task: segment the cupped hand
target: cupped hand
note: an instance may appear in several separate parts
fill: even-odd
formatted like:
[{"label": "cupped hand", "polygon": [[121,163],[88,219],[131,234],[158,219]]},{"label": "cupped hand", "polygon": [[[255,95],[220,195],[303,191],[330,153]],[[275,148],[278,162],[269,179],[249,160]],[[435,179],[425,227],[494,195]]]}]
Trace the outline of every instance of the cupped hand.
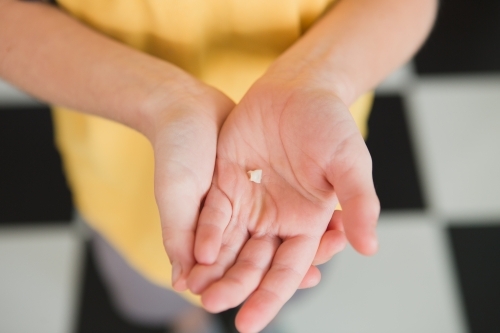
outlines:
[{"label": "cupped hand", "polygon": [[[333,92],[302,81],[287,81],[262,78],[249,91],[231,113],[224,124],[219,137],[214,178],[199,218],[196,234],[195,257],[199,264],[194,267],[188,279],[188,286],[193,292],[202,294],[202,302],[207,310],[217,312],[236,306],[245,301],[236,319],[237,328],[243,332],[257,332],[267,325],[298,287],[305,284],[304,277],[318,275],[313,265],[316,253],[334,253],[343,247],[344,233],[355,249],[364,254],[373,254],[377,247],[375,228],[379,212],[379,203],[373,186],[370,155],[347,107]],[[247,171],[262,169],[262,182],[258,183],[249,181]],[[332,214],[338,202],[342,205],[343,211]]]},{"label": "cupped hand", "polygon": [[164,246],[172,265],[172,284],[175,290],[182,291],[186,289],[186,279],[195,262],[193,251],[196,225],[201,205],[210,187],[214,170],[218,134],[225,119],[234,106],[234,102],[217,90],[194,80],[191,84],[180,84],[176,95],[163,97],[161,91],[151,98],[147,107],[151,129],[147,135],[153,145],[155,160],[155,194],[160,214]]}]

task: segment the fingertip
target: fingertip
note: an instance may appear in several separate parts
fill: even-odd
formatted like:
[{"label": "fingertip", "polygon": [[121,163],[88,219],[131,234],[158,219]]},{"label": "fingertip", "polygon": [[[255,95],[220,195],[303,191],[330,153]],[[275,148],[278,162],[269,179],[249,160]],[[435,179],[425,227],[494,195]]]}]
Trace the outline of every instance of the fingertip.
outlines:
[{"label": "fingertip", "polygon": [[350,205],[349,209],[344,206],[343,217],[346,236],[353,248],[362,254],[367,256],[375,254],[378,248],[378,241],[376,231],[376,227],[380,211],[380,205],[377,197],[374,195],[367,198],[363,198],[353,204]]},{"label": "fingertip", "polygon": [[336,208],[328,225],[327,230],[337,230],[344,231],[343,221],[342,216],[342,210],[337,208]]},{"label": "fingertip", "polygon": [[345,235],[346,234],[342,232],[342,236],[340,237],[339,238],[338,242],[335,247],[334,254],[336,254],[344,250],[348,243],[347,239]]},{"label": "fingertip", "polygon": [[299,289],[304,289],[311,288],[316,286],[320,283],[321,279],[321,273],[317,267],[315,266],[311,266],[299,286]]},{"label": "fingertip", "polygon": [[208,298],[204,295],[206,294],[202,294],[201,297],[201,302],[203,307],[207,312],[212,313],[217,313],[217,311],[214,311],[214,307],[215,307],[213,303],[209,300],[206,299]]},{"label": "fingertip", "polygon": [[199,264],[208,265],[212,265],[216,261],[220,251],[221,237],[223,235],[212,233],[203,233],[199,232],[201,233],[197,233],[196,238],[194,251],[194,255],[196,260]]},{"label": "fingertip", "polygon": [[322,237],[316,254],[312,265],[318,265],[323,264],[330,260],[334,255],[342,251],[346,247],[347,243],[347,239],[343,231],[337,230],[327,230]]},{"label": "fingertip", "polygon": [[203,265],[196,265],[192,270],[187,278],[186,283],[187,288],[194,294],[201,295],[208,286],[209,282],[204,278],[206,275],[206,270],[207,266]]},{"label": "fingertip", "polygon": [[218,313],[228,309],[228,307],[220,296],[212,291],[212,288],[210,288],[201,294],[201,301],[203,306],[208,312],[213,313]]},{"label": "fingertip", "polygon": [[199,284],[197,278],[192,276],[192,273],[188,278],[186,282],[187,287],[193,294],[200,295],[203,290]]},{"label": "fingertip", "polygon": [[173,289],[178,292],[182,292],[187,290],[188,288],[187,280],[194,265],[194,263],[192,260],[183,263],[182,265],[177,262],[172,262],[172,277],[171,284]]},{"label": "fingertip", "polygon": [[173,289],[178,292],[183,292],[187,290],[188,289],[187,286],[186,279],[184,278],[180,278],[172,285]]},{"label": "fingertip", "polygon": [[378,250],[379,246],[378,238],[375,231],[373,231],[370,236],[366,237],[368,238],[365,242],[361,253],[367,256],[375,255]]},{"label": "fingertip", "polygon": [[185,291],[187,288],[186,280],[192,269],[195,263],[195,259],[193,254],[194,242],[194,233],[190,230],[180,230],[171,228],[171,229],[163,228],[164,247],[171,262],[171,284],[173,289],[179,292]]},{"label": "fingertip", "polygon": [[375,230],[367,233],[363,235],[355,235],[355,237],[348,237],[349,241],[355,250],[364,255],[369,256],[376,254],[378,250],[379,245]]},{"label": "fingertip", "polygon": [[235,325],[239,333],[253,333],[260,332],[266,328],[272,320],[275,317],[276,313],[270,314],[266,311],[266,307],[261,307],[256,304],[251,305],[247,301],[241,308],[238,312],[235,319]]},{"label": "fingertip", "polygon": [[190,270],[190,268],[183,268],[183,267],[180,262],[176,261],[172,261],[172,286],[175,291],[180,292],[187,290],[187,276]]},{"label": "fingertip", "polygon": [[259,325],[259,316],[253,311],[248,310],[244,305],[237,314],[235,320],[235,325],[239,333],[250,333],[259,332],[266,326]]},{"label": "fingertip", "polygon": [[210,248],[206,249],[195,248],[195,258],[197,262],[198,263],[204,265],[211,265],[215,262],[217,258],[218,252],[213,251],[212,252]]}]

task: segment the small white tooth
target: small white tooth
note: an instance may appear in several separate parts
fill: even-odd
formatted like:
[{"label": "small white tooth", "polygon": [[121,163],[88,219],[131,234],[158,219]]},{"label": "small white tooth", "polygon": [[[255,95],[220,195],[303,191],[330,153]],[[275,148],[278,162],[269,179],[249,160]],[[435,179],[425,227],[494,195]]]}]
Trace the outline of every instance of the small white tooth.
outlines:
[{"label": "small white tooth", "polygon": [[248,176],[249,176],[249,180],[256,183],[261,183],[262,177],[262,170],[260,169],[256,170],[252,170],[247,172]]}]

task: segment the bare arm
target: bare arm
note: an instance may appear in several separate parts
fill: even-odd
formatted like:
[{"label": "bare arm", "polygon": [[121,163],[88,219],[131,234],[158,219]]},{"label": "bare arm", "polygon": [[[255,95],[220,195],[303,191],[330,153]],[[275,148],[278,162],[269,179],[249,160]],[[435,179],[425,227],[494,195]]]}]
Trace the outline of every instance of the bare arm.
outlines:
[{"label": "bare arm", "polygon": [[[409,59],[421,45],[431,30],[437,11],[437,0],[339,0],[329,12],[321,19],[296,43],[277,60],[263,77],[263,82],[269,79],[277,85],[287,82],[290,90],[300,92],[315,90],[332,92],[347,106],[351,105],[360,95],[373,88],[390,73]],[[344,224],[349,242],[360,252],[366,254],[374,254],[377,247],[375,231],[379,208],[379,204],[369,192],[373,192],[371,169],[371,162],[363,167],[359,161],[350,167],[366,170],[350,180],[343,176],[335,180],[333,174],[327,177],[331,184],[337,183],[336,192],[344,209]],[[355,154],[346,150],[349,155]]]},{"label": "bare arm", "polygon": [[[215,161],[217,136],[224,120],[235,104],[219,91],[204,84],[175,66],[119,43],[85,26],[55,7],[41,3],[10,0],[0,0],[0,76],[37,97],[48,102],[117,121],[143,133],[150,141],[153,147],[155,160],[155,192],[161,219],[164,246],[173,264],[173,282],[178,290],[186,289],[182,282],[175,284],[176,280],[187,275],[194,264],[193,251],[194,232],[201,202],[211,183]],[[182,266],[174,264],[181,262]]]},{"label": "bare arm", "polygon": [[[189,92],[190,97],[198,96],[208,97],[210,89],[180,69],[166,62],[140,52],[100,34],[80,23],[55,7],[41,3],[10,0],[0,0],[0,76],[15,85],[35,96],[52,104],[64,106],[120,122],[144,133],[149,132],[153,120],[150,113],[158,111],[157,107],[164,109],[173,101],[178,101],[183,94]],[[223,117],[217,121],[222,123]],[[205,105],[211,104],[204,101]]]},{"label": "bare arm", "polygon": [[306,77],[329,85],[348,106],[361,94],[371,89],[390,73],[409,59],[421,45],[432,28],[437,9],[437,0],[339,0],[337,4],[275,63],[269,72],[279,71],[289,77]]},{"label": "bare arm", "polygon": [[[272,65],[270,69],[253,85],[225,121],[219,136],[215,175],[198,223],[195,253],[197,260],[205,265],[196,265],[187,282],[192,291],[201,293],[206,310],[215,312],[225,310],[245,301],[235,321],[240,332],[256,332],[262,330],[297,289],[307,274],[319,281],[320,273],[314,266],[314,254],[320,247],[341,249],[346,238],[359,253],[370,255],[377,251],[376,226],[380,207],[373,183],[370,154],[347,107],[362,93],[372,88],[390,72],[411,57],[429,32],[436,10],[436,0],[341,0],[334,7]],[[246,171],[261,169],[264,175],[260,185],[249,182]],[[334,208],[339,201],[344,210],[333,214]]]}]

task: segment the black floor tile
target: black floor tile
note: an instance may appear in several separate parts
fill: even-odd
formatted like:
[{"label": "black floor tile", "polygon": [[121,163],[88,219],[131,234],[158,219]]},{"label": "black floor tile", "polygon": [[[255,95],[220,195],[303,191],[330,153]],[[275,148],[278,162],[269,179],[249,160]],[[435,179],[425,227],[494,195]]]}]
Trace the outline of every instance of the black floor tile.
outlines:
[{"label": "black floor tile", "polygon": [[484,226],[482,227],[453,227],[449,229],[455,264],[457,269],[468,320],[470,333],[483,333],[498,332],[500,328],[500,226]]},{"label": "black floor tile", "polygon": [[[87,244],[83,274],[83,284],[81,288],[78,312],[77,333],[108,333],[112,332],[129,333],[163,333],[174,332],[166,327],[148,327],[135,324],[128,321],[124,318],[115,310],[105,285],[100,277],[91,247]],[[215,315],[213,319],[220,322],[222,331],[218,333],[237,333],[234,323],[237,312],[239,308],[234,308]]]},{"label": "black floor tile", "polygon": [[221,323],[224,330],[224,332],[219,332],[222,333],[238,333],[238,331],[236,328],[235,323],[235,319],[240,307],[236,307],[236,308],[229,309],[218,314],[216,314],[216,316]]},{"label": "black floor tile", "polygon": [[416,71],[421,74],[482,72],[500,71],[500,1],[496,0],[441,0],[440,10],[436,24],[430,37],[416,57]]},{"label": "black floor tile", "polygon": [[425,206],[411,142],[404,110],[403,100],[398,96],[376,96],[372,112],[369,121],[369,134],[366,142],[372,156],[373,164],[373,174],[376,191],[380,198],[382,210],[415,209],[421,209]]},{"label": "black floor tile", "polygon": [[72,200],[62,170],[60,157],[54,146],[52,122],[49,108],[42,106],[31,106],[33,107],[0,108],[0,223],[12,223],[48,221],[69,221],[72,213]]},{"label": "black floor tile", "polygon": [[107,291],[100,277],[90,246],[87,246],[86,257],[84,268],[84,276],[79,308],[77,333],[108,333],[112,332],[129,333],[167,333],[166,328],[153,328],[136,325],[127,321],[116,312],[112,304]]}]

